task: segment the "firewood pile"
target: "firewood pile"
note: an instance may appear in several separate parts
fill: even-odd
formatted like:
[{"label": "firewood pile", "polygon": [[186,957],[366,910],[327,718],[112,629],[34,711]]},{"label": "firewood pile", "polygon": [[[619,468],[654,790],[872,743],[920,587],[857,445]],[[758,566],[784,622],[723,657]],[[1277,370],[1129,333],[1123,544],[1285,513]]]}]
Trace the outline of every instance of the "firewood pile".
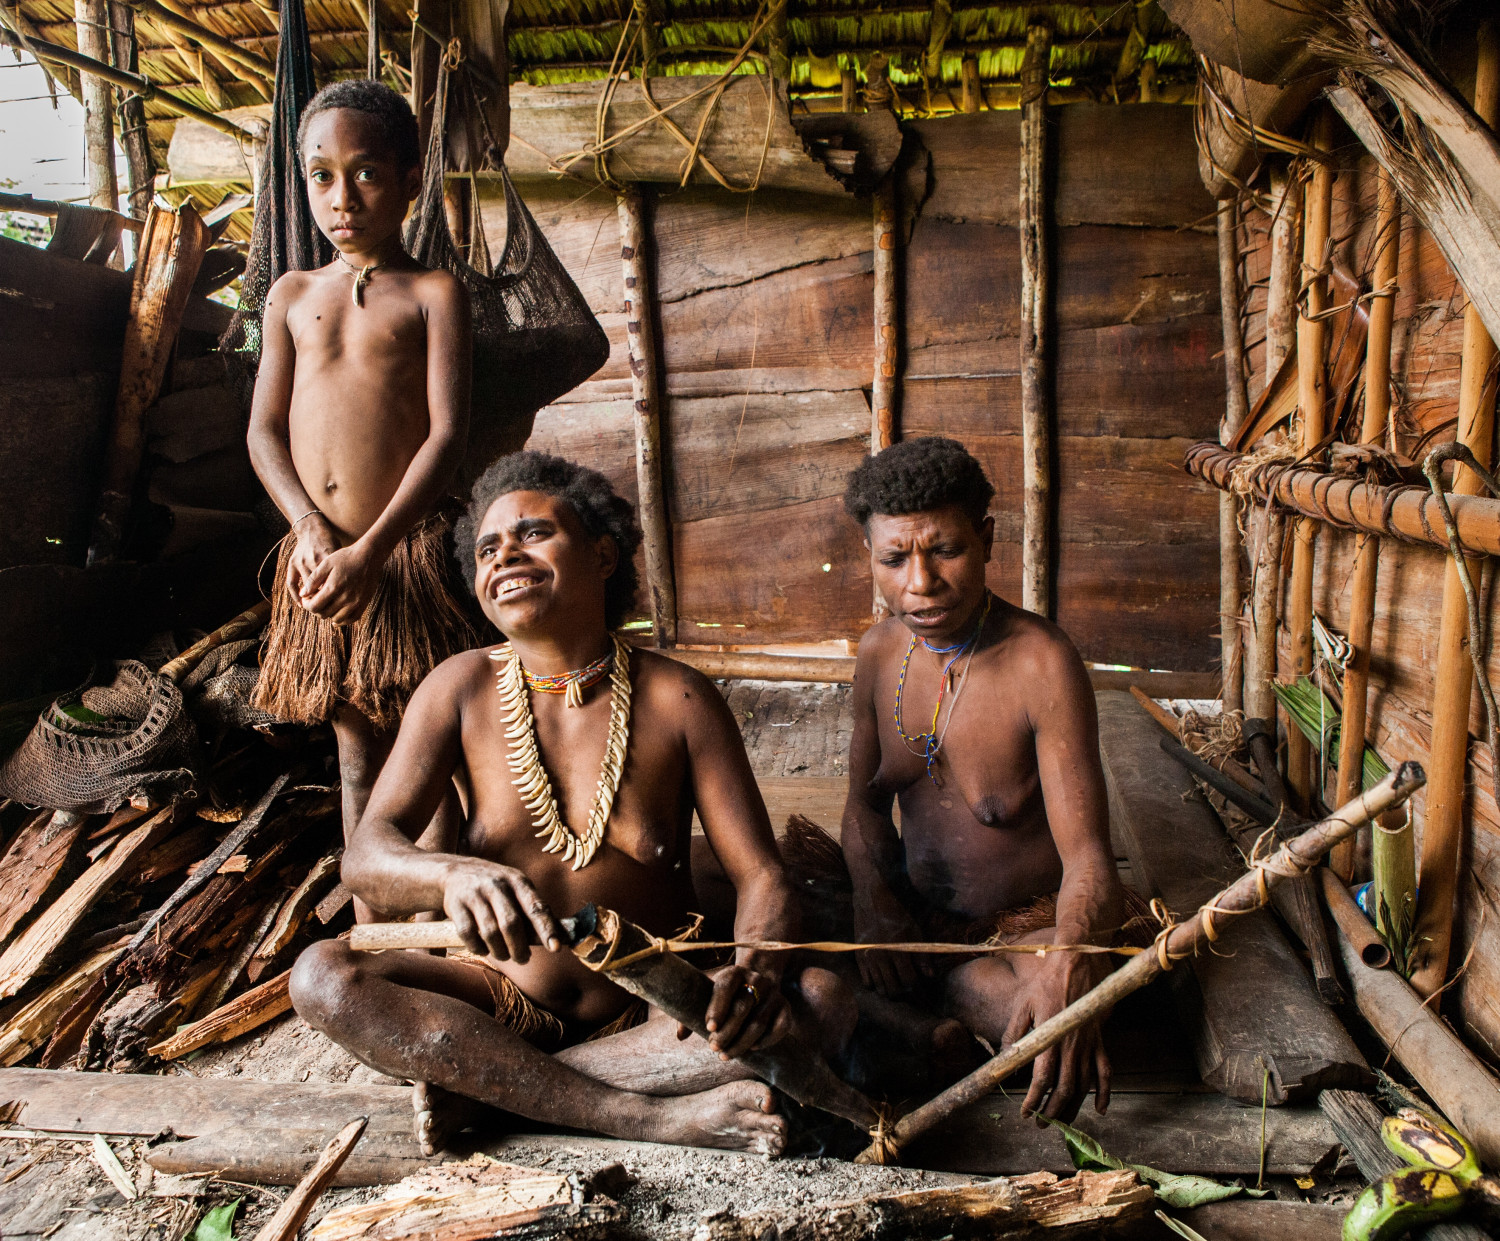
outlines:
[{"label": "firewood pile", "polygon": [[336,760],[330,742],[316,733],[292,733],[262,724],[257,728],[224,726],[196,738],[192,765],[167,798],[154,796],[150,772],[142,772],[141,789],[108,812],[39,808],[0,799],[0,1066],[145,1071],[260,1026],[289,1009],[288,970],[308,942],[339,933],[352,919],[351,897],[338,881],[342,836]]}]

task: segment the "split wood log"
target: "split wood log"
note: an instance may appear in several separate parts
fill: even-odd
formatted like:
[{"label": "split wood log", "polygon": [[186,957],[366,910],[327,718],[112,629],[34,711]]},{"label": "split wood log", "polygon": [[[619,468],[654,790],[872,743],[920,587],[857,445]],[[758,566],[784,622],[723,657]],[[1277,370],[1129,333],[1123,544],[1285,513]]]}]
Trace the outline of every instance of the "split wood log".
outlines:
[{"label": "split wood log", "polygon": [[1104,1172],[1080,1172],[1064,1181],[1046,1171],[1012,1179],[1002,1178],[967,1186],[945,1186],[834,1203],[760,1210],[738,1215],[730,1208],[702,1220],[693,1241],[758,1241],[769,1236],[788,1241],[857,1241],[876,1236],[897,1236],[915,1241],[936,1241],[957,1236],[1013,1239],[1085,1233],[1098,1236],[1147,1213],[1156,1194],[1131,1170]]},{"label": "split wood log", "polygon": [[[1486,1164],[1500,1163],[1500,1083],[1438,1016],[1424,1004],[1420,995],[1394,970],[1372,968],[1364,963],[1355,944],[1341,933],[1339,947],[1355,1003],[1385,1045],[1445,1115],[1472,1141]],[[1328,891],[1330,906],[1345,906],[1344,915],[1335,917],[1341,927],[1345,917],[1363,917],[1356,906],[1351,916],[1346,908],[1354,901],[1342,888]]]},{"label": "split wood log", "polygon": [[13,839],[0,862],[0,944],[6,943],[16,928],[42,901],[66,865],[87,823],[86,816],[64,811],[52,812],[43,810],[26,823]]},{"label": "split wood log", "polygon": [[292,1008],[289,993],[289,970],[251,989],[148,1049],[150,1054],[164,1060],[176,1059],[202,1048],[230,1041],[277,1018]]},{"label": "split wood log", "polygon": [[[1366,533],[1356,537],[1347,639],[1351,648],[1345,666],[1336,802],[1346,802],[1362,785],[1368,702],[1369,674],[1380,544],[1378,539]],[[1391,178],[1383,173],[1379,174],[1377,219],[1374,243],[1375,255],[1364,380],[1364,404],[1360,442],[1379,446],[1384,442],[1390,407],[1392,333],[1400,243],[1401,207]],[[1353,878],[1355,849],[1340,847],[1330,860],[1330,867],[1346,882]]]},{"label": "split wood log", "polygon": [[[1222,336],[1224,351],[1226,383],[1225,413],[1220,424],[1220,442],[1229,444],[1248,414],[1239,276],[1238,230],[1238,200],[1229,197],[1218,204],[1217,221]],[[1241,543],[1239,531],[1239,503],[1235,496],[1226,492],[1220,495],[1220,603],[1222,699],[1225,711],[1243,711],[1243,647],[1240,623],[1242,600]]]},{"label": "split wood log", "polygon": [[1341,935],[1351,943],[1365,965],[1373,969],[1385,969],[1391,965],[1392,955],[1376,928],[1358,907],[1340,878],[1327,866],[1319,868],[1318,875],[1330,912],[1335,918]]},{"label": "split wood log", "polygon": [[1021,329],[1020,352],[1022,427],[1023,494],[1021,607],[1048,618],[1051,614],[1051,481],[1052,441],[1050,329],[1049,213],[1046,149],[1046,94],[1048,86],[1051,30],[1043,24],[1028,26],[1026,51],[1021,70],[1022,91],[1019,196],[1019,231],[1021,254]]},{"label": "split wood log", "polygon": [[[113,212],[118,212],[118,191],[115,168],[113,97],[110,82],[94,73],[85,72],[81,79],[84,109],[85,160],[88,179],[90,205]],[[107,65],[111,57],[107,0],[73,0],[79,53]]]},{"label": "split wood log", "polygon": [[191,118],[213,129],[239,139],[250,139],[256,136],[230,121],[156,85],[143,75],[114,68],[98,58],[47,41],[29,38],[23,41],[12,35],[0,33],[0,44],[29,52],[44,62],[75,70],[84,75],[93,75],[123,90],[139,93],[145,100],[157,102],[178,115]]},{"label": "split wood log", "polygon": [[628,347],[632,380],[635,464],[648,592],[650,600],[654,643],[659,648],[677,644],[677,610],[669,504],[665,488],[662,454],[662,388],[657,351],[658,316],[652,271],[651,236],[644,193],[639,186],[630,185],[617,196]]},{"label": "split wood log", "polygon": [[[1469,746],[1469,719],[1474,686],[1470,654],[1467,601],[1458,565],[1450,561],[1445,572],[1433,698],[1429,762],[1433,778],[1426,797],[1411,983],[1422,996],[1431,996],[1446,980],[1457,896],[1460,846],[1464,832],[1463,805]],[[1494,368],[1497,351],[1475,290],[1465,285],[1471,299],[1465,311],[1460,371],[1457,439],[1486,470],[1493,464],[1496,398]],[[1487,35],[1479,40],[1474,111],[1485,126],[1494,127],[1500,118],[1500,39],[1492,26],[1486,24]],[[1468,468],[1459,468],[1451,491],[1457,495],[1479,495],[1485,484]],[[1482,565],[1472,559],[1468,566],[1470,580],[1478,580]]]},{"label": "split wood log", "polygon": [[[1327,333],[1323,313],[1328,307],[1327,268],[1330,248],[1333,169],[1327,162],[1314,162],[1305,188],[1302,275],[1307,304],[1298,317],[1296,329],[1299,421],[1298,458],[1305,461],[1311,459],[1323,440],[1327,403],[1326,353]],[[1296,522],[1287,604],[1292,680],[1311,674],[1313,666],[1313,577],[1317,523],[1303,517]],[[1323,761],[1298,727],[1291,723],[1287,730],[1286,777],[1298,814],[1309,814],[1319,782],[1315,777],[1315,762],[1320,772]],[[1331,148],[1331,114],[1325,106],[1316,111],[1310,136],[1312,148],[1325,153]]]},{"label": "split wood log", "polygon": [[88,554],[88,564],[113,561],[122,547],[145,442],[144,413],[157,398],[202,258],[211,242],[209,231],[191,205],[185,204],[175,211],[152,210],[148,216],[135,268],[111,436],[105,460],[103,484]]},{"label": "split wood log", "polygon": [[[1328,96],[1355,135],[1396,182],[1402,196],[1438,244],[1491,337],[1500,339],[1500,139],[1496,138],[1493,108],[1478,90],[1472,109],[1443,81],[1428,71],[1391,30],[1382,29],[1366,7],[1364,14],[1346,20],[1347,37],[1341,50],[1359,65],[1359,73],[1344,72]],[[1493,24],[1482,23],[1477,34],[1479,83],[1494,70],[1496,31]],[[1367,101],[1373,81],[1390,97],[1407,126],[1400,139],[1377,116],[1386,100]]]},{"label": "split wood log", "polygon": [[[1319,1095],[1319,1107],[1331,1122],[1343,1145],[1358,1167],[1362,1178],[1368,1182],[1390,1173],[1400,1171],[1407,1165],[1386,1146],[1381,1136],[1381,1125],[1385,1115],[1368,1095],[1348,1090],[1328,1090]],[[1472,1224],[1449,1221],[1413,1230],[1412,1235],[1420,1237],[1421,1241],[1486,1241],[1489,1234]]]},{"label": "split wood log", "polygon": [[[1246,480],[1253,494],[1316,520],[1447,552],[1440,509],[1427,488],[1397,488],[1368,484],[1354,475],[1331,477],[1325,470],[1296,468],[1251,474]],[[1500,502],[1481,495],[1449,493],[1449,502],[1463,547],[1476,555],[1500,555]],[[1206,440],[1187,449],[1185,471],[1219,488],[1230,488],[1245,457]],[[1423,513],[1432,532],[1423,527]]]},{"label": "split wood log", "polygon": [[249,933],[244,937],[217,980],[211,991],[206,995],[203,1006],[204,1015],[211,1014],[223,1004],[226,998],[242,979],[254,953],[275,921],[286,898],[279,892],[275,892],[262,906],[250,925]]},{"label": "split wood log", "polygon": [[94,953],[13,1014],[0,1031],[0,1065],[8,1067],[18,1063],[51,1038],[58,1021],[104,970],[120,949],[116,946]]},{"label": "split wood log", "polygon": [[337,879],[342,851],[321,858],[281,905],[275,921],[256,948],[249,964],[251,981],[258,981],[260,974],[290,946],[328,887]]},{"label": "split wood log", "polygon": [[898,366],[900,337],[899,268],[899,231],[896,177],[888,176],[876,188],[872,197],[873,217],[873,286],[874,370],[872,382],[870,451],[872,455],[890,446],[897,437]]},{"label": "split wood log", "polygon": [[307,1174],[281,1203],[272,1216],[255,1235],[255,1241],[295,1241],[302,1224],[364,1133],[368,1123],[367,1117],[360,1117],[349,1122],[329,1144]]},{"label": "split wood log", "polygon": [[176,811],[175,807],[169,807],[136,828],[114,844],[109,853],[96,862],[35,920],[0,956],[0,999],[14,996],[40,973],[96,902],[105,895],[135,859],[146,851],[171,829]]},{"label": "split wood log", "polygon": [[1293,839],[1202,906],[1190,921],[1173,925],[1158,938],[1157,947],[1133,957],[1081,999],[1035,1028],[985,1065],[905,1117],[860,1156],[857,1162],[891,1162],[913,1137],[933,1127],[958,1108],[990,1092],[1013,1073],[1076,1030],[1099,1019],[1124,997],[1196,952],[1201,940],[1217,939],[1221,929],[1216,921],[1261,908],[1269,901],[1269,890],[1289,875],[1304,872],[1319,861],[1332,846],[1374,817],[1404,802],[1426,782],[1420,765],[1406,761],[1377,785]]},{"label": "split wood log", "polygon": [[[237,1126],[153,1148],[145,1158],[155,1171],[175,1175],[211,1173],[223,1179],[267,1185],[294,1185],[305,1176],[330,1137],[330,1128],[246,1128]],[[410,1127],[410,1089],[406,1090],[406,1131],[389,1128],[394,1118],[383,1114],[367,1131],[362,1141],[334,1176],[331,1185],[338,1187],[389,1185],[429,1168],[433,1161],[422,1155]],[[342,1110],[331,1113],[342,1115],[369,1103],[354,1089],[348,1098],[324,1102]]]}]

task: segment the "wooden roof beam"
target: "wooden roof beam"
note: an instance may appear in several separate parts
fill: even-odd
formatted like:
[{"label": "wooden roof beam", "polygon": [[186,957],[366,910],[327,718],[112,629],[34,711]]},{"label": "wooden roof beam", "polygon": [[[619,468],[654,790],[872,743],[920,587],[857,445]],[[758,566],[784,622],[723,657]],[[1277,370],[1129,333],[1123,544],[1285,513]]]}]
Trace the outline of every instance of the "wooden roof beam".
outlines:
[{"label": "wooden roof beam", "polygon": [[219,131],[244,140],[252,140],[255,136],[233,122],[164,89],[143,75],[119,70],[97,59],[49,42],[38,40],[23,41],[7,31],[0,38],[0,45],[30,51],[41,60],[96,76],[122,89],[137,92],[147,101],[155,101],[183,116],[191,117]]},{"label": "wooden roof beam", "polygon": [[156,25],[185,36],[206,49],[269,82],[274,80],[275,68],[273,63],[264,57],[209,29],[183,12],[182,7],[174,2],[163,3],[159,0],[124,0],[127,4]]}]

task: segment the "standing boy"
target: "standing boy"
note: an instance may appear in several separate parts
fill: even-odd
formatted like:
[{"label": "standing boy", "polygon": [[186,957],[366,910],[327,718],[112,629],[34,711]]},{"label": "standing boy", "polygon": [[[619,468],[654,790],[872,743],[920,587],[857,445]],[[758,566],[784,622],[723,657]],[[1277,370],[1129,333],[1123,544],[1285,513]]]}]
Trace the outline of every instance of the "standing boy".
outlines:
[{"label": "standing boy", "polygon": [[292,527],[281,547],[256,705],[284,720],[307,724],[331,722],[338,742],[346,839],[358,823],[410,696],[432,667],[477,639],[448,588],[447,522],[436,513],[466,447],[470,392],[470,321],[466,290],[452,274],[422,268],[401,247],[401,224],[421,185],[417,122],[406,102],[388,87],[365,79],[328,85],[310,101],[301,121],[298,145],[314,220],[336,249],[334,261],[320,270],[287,272],[271,288],[263,315],[263,346],[249,430],[249,452],[261,481]]}]

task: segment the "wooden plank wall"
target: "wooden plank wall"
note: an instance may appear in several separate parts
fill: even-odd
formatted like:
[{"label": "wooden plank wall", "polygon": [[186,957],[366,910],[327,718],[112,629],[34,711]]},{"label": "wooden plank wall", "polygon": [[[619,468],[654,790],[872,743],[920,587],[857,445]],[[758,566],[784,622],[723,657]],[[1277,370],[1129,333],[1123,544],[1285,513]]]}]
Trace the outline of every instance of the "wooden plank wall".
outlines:
[{"label": "wooden plank wall", "polygon": [[[872,359],[870,203],[764,191],[749,195],[694,189],[656,194],[654,216],[666,400],[666,450],[682,642],[765,643],[857,638],[869,622],[871,587],[860,536],[840,507],[845,477],[867,450]],[[1215,432],[1223,400],[1212,204],[1198,184],[1188,108],[1071,106],[1054,112],[1058,174],[1059,619],[1092,661],[1187,670],[1208,669],[1216,651],[1217,557],[1215,496],[1179,470],[1185,446]],[[1018,130],[1015,113],[991,113],[913,125],[931,155],[931,192],[910,232],[902,276],[904,329],[903,435],[952,434],[981,456],[996,486],[997,545],[991,585],[1014,599],[1019,594],[1019,250],[1015,230]],[[539,415],[530,445],[595,465],[633,498],[634,476],[615,205],[607,193],[569,184],[529,182],[521,189],[540,225],[611,333],[612,359],[594,379]],[[503,208],[490,200],[485,220],[493,250],[503,230]]]},{"label": "wooden plank wall", "polygon": [[[1436,664],[1445,557],[1441,551],[1387,542],[1382,546],[1372,650],[1369,738],[1388,762],[1428,758],[1433,668]],[[1454,436],[1464,295],[1432,238],[1408,211],[1403,218],[1393,355],[1395,442],[1402,453],[1416,457]],[[1482,705],[1476,691],[1473,702],[1465,843],[1460,881],[1460,917],[1451,961],[1455,970],[1467,960],[1462,977],[1444,1001],[1445,1011],[1459,1023],[1475,1049],[1500,1065],[1500,814],[1491,792],[1490,756],[1482,741]],[[1346,165],[1335,181],[1333,231],[1337,259],[1369,287],[1375,195],[1374,162],[1347,144],[1339,151]],[[1264,282],[1269,266],[1269,220],[1262,212],[1249,212],[1240,236],[1249,286],[1245,303],[1252,368],[1251,399],[1264,385]],[[1348,624],[1354,536],[1324,527],[1317,541],[1314,607],[1325,622],[1343,633]],[[1491,634],[1500,616],[1491,590],[1485,600]],[[1500,684],[1500,655],[1492,641],[1489,664],[1491,678]],[[1424,823],[1425,795],[1413,799],[1419,838]],[[1290,675],[1289,644],[1282,630],[1282,675]]]}]

